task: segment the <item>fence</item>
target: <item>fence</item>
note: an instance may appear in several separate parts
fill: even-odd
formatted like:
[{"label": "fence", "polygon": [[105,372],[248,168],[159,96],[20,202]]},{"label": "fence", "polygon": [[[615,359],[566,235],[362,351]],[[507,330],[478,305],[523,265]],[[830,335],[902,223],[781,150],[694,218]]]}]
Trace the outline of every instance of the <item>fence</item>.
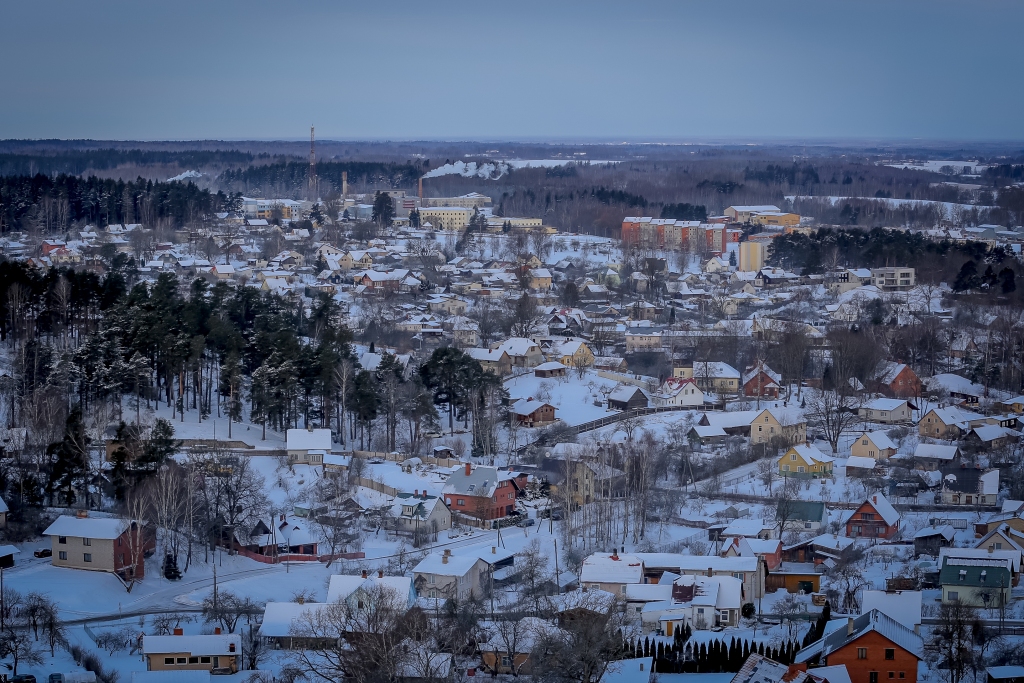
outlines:
[{"label": "fence", "polygon": [[394,497],[399,493],[398,489],[376,481],[363,477],[357,477],[355,481],[356,485],[366,487],[389,496]]},{"label": "fence", "polygon": [[283,562],[313,562],[320,561],[320,556],[314,555],[286,554],[271,556],[259,554],[244,548],[236,548],[236,552],[240,555],[264,564],[275,564]]},{"label": "fence", "polygon": [[411,456],[397,452],[380,452],[353,450],[350,455],[363,459],[379,459],[394,462],[403,462],[412,457],[416,457],[420,459],[422,463],[445,468],[449,468],[461,464],[461,460],[450,458],[438,458],[431,456]]}]

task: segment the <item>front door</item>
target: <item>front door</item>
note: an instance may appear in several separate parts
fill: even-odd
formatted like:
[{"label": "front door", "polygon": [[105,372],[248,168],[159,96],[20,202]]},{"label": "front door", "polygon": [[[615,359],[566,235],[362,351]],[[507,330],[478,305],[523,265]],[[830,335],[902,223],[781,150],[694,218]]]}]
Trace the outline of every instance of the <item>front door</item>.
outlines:
[{"label": "front door", "polygon": [[[214,655],[213,660],[213,668],[215,669],[220,667],[219,661],[219,657]],[[876,680],[871,683],[877,683],[877,680]]]},{"label": "front door", "polygon": [[872,671],[869,675],[869,683],[878,683],[878,672],[876,671]]}]

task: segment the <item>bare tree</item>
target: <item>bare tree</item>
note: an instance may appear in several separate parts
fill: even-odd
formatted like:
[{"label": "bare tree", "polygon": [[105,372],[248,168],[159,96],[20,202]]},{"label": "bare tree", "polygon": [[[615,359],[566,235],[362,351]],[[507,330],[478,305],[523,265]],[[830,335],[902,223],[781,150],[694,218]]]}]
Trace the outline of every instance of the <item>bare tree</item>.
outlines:
[{"label": "bare tree", "polygon": [[932,628],[932,646],[940,653],[940,669],[944,672],[947,683],[962,683],[972,665],[974,658],[974,646],[971,627],[976,618],[976,609],[958,600],[942,603],[939,610],[938,623]]},{"label": "bare tree", "polygon": [[848,390],[838,389],[822,389],[814,394],[807,402],[807,409],[806,413],[812,423],[817,425],[832,449],[833,453],[838,453],[838,444],[842,434],[850,428],[858,421],[857,408],[857,399],[849,394]]}]

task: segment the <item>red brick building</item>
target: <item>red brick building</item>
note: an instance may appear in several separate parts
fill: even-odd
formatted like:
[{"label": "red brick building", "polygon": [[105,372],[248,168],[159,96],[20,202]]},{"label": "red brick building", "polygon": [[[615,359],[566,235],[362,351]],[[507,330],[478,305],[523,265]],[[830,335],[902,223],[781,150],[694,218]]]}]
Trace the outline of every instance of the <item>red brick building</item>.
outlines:
[{"label": "red brick building", "polygon": [[875,388],[891,396],[902,398],[910,398],[920,396],[922,384],[920,379],[912,369],[905,364],[888,361],[883,361],[877,368],[874,380]]},{"label": "red brick building", "polygon": [[923,653],[923,639],[914,631],[876,609],[854,619],[849,619],[846,628],[839,628],[816,642],[800,650],[796,656],[796,663],[815,666],[830,666],[845,665],[852,683],[916,683],[918,665]]},{"label": "red brick building", "polygon": [[443,490],[443,500],[452,511],[483,520],[501,519],[512,513],[515,509],[518,493],[526,488],[527,474],[499,470],[495,467],[477,466],[465,462],[464,466],[453,472]]},{"label": "red brick building", "polygon": [[880,491],[871,496],[855,510],[853,514],[846,522],[846,537],[861,537],[889,539],[895,536],[899,532],[901,519],[899,514],[887,500]]}]

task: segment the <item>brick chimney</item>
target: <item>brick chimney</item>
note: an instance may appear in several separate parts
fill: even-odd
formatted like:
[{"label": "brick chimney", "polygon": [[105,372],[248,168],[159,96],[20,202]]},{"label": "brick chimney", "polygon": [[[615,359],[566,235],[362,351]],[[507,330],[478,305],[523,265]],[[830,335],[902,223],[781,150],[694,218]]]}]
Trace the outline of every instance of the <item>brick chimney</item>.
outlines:
[{"label": "brick chimney", "polygon": [[471,475],[472,467],[471,463],[467,462],[466,464],[465,462],[465,473],[466,477]]},{"label": "brick chimney", "polygon": [[215,627],[214,634],[216,635],[220,635],[221,633],[221,628],[219,627]]},{"label": "brick chimney", "polygon": [[361,578],[365,579],[368,575],[367,572],[368,571],[364,569],[361,573]]},{"label": "brick chimney", "polygon": [[183,629],[179,627],[173,629],[173,635],[178,636],[182,636],[183,634]]},{"label": "brick chimney", "polygon": [[80,510],[76,511],[76,518],[81,519],[88,518],[88,510]]},{"label": "brick chimney", "polygon": [[384,577],[383,570],[378,570],[378,578],[382,578]]}]

